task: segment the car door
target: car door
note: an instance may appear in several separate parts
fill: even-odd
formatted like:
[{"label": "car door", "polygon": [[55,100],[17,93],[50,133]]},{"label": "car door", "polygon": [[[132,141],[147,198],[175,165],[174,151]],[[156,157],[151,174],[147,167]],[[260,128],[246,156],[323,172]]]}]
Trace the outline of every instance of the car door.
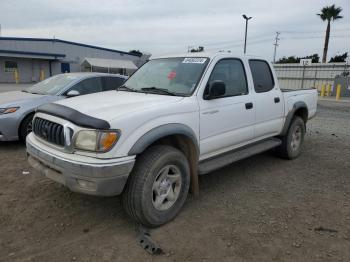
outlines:
[{"label": "car door", "polygon": [[254,59],[249,59],[249,65],[253,80],[254,84],[255,99],[254,104],[256,111],[256,120],[254,132],[255,139],[261,139],[269,137],[276,135],[280,132],[283,122],[283,101],[281,96],[282,94],[274,80],[274,78],[270,66],[266,61],[262,60]]},{"label": "car door", "polygon": [[226,58],[220,60],[215,64],[208,81],[204,94],[207,92],[209,85],[212,81],[219,80],[224,81],[226,88],[225,95],[219,98],[209,100],[205,100],[204,96],[199,100],[200,112],[200,143],[201,159],[213,156],[247,143],[253,138],[255,110],[252,106],[252,96],[249,91],[247,79],[243,62],[239,59],[233,58]]},{"label": "car door", "polygon": [[66,93],[67,93],[72,90],[78,91],[80,95],[84,95],[103,91],[101,77],[92,77],[83,80],[79,82],[70,88]]}]

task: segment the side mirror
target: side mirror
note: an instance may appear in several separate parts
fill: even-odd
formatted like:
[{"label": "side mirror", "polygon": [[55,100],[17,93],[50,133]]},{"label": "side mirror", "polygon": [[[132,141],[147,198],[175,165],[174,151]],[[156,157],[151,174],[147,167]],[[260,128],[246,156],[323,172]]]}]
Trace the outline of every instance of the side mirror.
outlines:
[{"label": "side mirror", "polygon": [[80,92],[76,90],[71,90],[65,95],[68,97],[73,97],[81,95],[80,94]]},{"label": "side mirror", "polygon": [[207,89],[206,95],[205,95],[204,99],[209,100],[221,97],[225,95],[226,91],[226,87],[224,82],[220,80],[217,80],[210,82],[209,86]]}]

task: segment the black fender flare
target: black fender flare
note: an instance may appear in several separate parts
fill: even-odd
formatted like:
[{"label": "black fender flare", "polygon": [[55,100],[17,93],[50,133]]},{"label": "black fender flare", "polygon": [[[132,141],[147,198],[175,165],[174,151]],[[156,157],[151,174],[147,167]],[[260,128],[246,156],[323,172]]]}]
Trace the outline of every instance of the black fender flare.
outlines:
[{"label": "black fender flare", "polygon": [[308,109],[306,103],[302,101],[297,101],[293,106],[293,107],[288,113],[286,117],[284,125],[280,134],[282,136],[286,134],[288,130],[292,120],[294,116],[296,111],[302,108],[305,108],[308,114]]},{"label": "black fender flare", "polygon": [[139,138],[129,151],[127,155],[136,155],[142,153],[147,147],[161,138],[172,135],[183,135],[189,138],[193,143],[196,147],[197,152],[199,153],[199,145],[196,136],[194,132],[191,128],[184,124],[174,123],[169,124],[165,124],[152,129]]}]

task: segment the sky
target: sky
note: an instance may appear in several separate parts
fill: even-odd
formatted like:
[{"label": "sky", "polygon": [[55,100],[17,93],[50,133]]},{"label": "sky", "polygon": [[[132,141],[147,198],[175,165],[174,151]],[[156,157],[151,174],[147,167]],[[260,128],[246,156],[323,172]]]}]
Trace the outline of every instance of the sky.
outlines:
[{"label": "sky", "polygon": [[247,53],[262,56],[272,61],[276,31],[281,32],[277,54],[277,58],[294,55],[299,56],[304,56],[317,53],[322,57],[326,24],[316,15],[323,6],[334,4],[343,8],[342,14],[344,18],[331,24],[331,37],[329,45],[328,57],[348,51],[350,54],[350,0],[329,1],[317,0],[267,0],[261,1],[253,0],[171,0],[94,0],[18,0],[6,1],[0,0],[0,11],[1,36],[55,38],[126,51],[134,49],[150,53],[156,56],[174,53],[182,53],[187,52],[189,46],[203,46],[207,51],[230,50],[235,53],[243,53],[245,23],[242,14],[254,17],[249,21],[248,30]]}]

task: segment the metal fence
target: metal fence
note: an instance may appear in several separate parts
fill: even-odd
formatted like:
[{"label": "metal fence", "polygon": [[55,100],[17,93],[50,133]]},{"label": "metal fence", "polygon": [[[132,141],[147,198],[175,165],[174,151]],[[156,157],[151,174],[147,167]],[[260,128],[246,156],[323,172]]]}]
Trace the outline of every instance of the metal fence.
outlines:
[{"label": "metal fence", "polygon": [[309,65],[293,64],[273,64],[279,81],[280,88],[293,89],[300,89],[314,87],[320,91],[323,85],[331,85],[332,91],[335,89],[334,84],[335,78],[344,76],[348,76],[350,71],[350,65],[347,63],[329,63],[325,64],[317,63],[313,63]]}]

